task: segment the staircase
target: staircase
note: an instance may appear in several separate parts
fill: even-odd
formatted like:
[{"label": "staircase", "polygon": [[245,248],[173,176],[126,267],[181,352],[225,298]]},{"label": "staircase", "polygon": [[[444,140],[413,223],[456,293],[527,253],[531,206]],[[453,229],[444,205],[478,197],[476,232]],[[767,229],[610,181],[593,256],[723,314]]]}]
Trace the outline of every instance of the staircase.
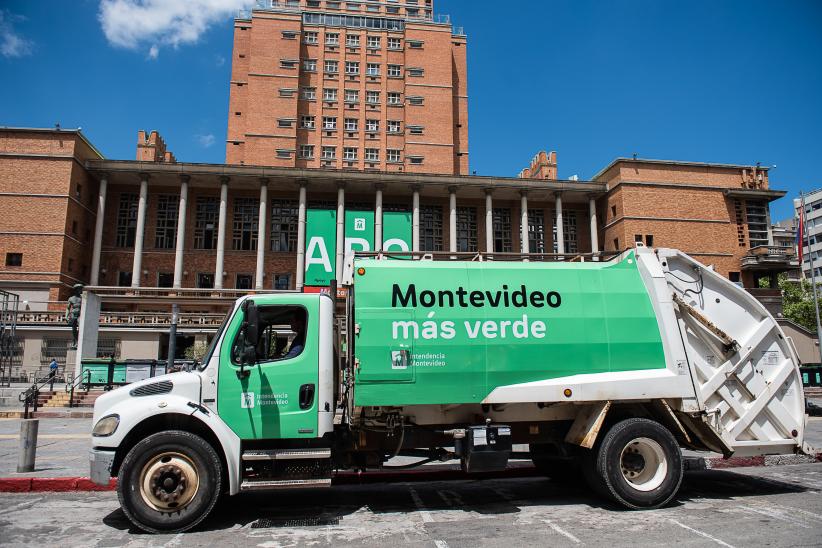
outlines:
[{"label": "staircase", "polygon": [[[40,391],[38,398],[38,407],[47,408],[66,408],[70,407],[70,394],[64,391]],[[80,408],[92,408],[97,398],[106,392],[102,390],[91,390],[88,392],[75,392],[74,397],[74,405],[71,407]]]}]

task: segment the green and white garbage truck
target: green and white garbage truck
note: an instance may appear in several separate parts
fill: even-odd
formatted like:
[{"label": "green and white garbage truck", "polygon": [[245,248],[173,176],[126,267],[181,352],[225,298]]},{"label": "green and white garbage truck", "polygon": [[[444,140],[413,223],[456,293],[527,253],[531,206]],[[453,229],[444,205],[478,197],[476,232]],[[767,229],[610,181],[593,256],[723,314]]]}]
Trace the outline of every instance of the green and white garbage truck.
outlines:
[{"label": "green and white garbage truck", "polygon": [[284,292],[241,297],[229,312],[198,369],[135,382],[98,398],[95,405],[90,477],[101,485],[117,477],[119,500],[126,515],[139,528],[152,532],[185,531],[206,518],[221,494],[234,495],[244,491],[330,486],[336,471],[378,469],[395,456],[418,457],[420,463],[458,458],[468,473],[504,469],[516,444],[528,444],[534,465],[547,476],[578,474],[600,493],[631,509],[659,508],[675,497],[683,475],[682,448],[742,456],[807,452],[803,391],[795,349],[768,311],[747,292],[680,251],[639,247],[604,262],[518,262],[481,259],[466,261],[347,256],[342,283],[349,288],[345,314],[338,314],[329,295]]}]

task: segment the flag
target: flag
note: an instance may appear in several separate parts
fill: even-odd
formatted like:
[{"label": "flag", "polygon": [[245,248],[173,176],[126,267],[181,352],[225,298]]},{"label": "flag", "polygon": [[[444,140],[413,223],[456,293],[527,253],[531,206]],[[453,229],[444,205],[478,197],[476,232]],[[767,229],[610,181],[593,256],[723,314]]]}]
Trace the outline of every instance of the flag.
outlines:
[{"label": "flag", "polygon": [[803,259],[804,237],[804,199],[800,205],[798,222],[796,229],[796,242],[799,261],[800,265],[800,269],[802,269]]}]

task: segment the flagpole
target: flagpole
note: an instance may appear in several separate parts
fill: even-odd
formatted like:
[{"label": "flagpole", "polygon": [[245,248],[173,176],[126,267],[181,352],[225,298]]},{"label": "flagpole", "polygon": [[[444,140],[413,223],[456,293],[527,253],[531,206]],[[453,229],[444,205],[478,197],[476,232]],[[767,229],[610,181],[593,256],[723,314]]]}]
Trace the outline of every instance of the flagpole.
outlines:
[{"label": "flagpole", "polygon": [[[822,325],[820,325],[820,316],[818,302],[815,274],[814,260],[810,245],[809,239],[808,251],[811,274],[811,280],[813,293],[815,317],[816,318],[817,340],[818,349],[820,353],[820,363],[822,363]],[[804,241],[807,236],[807,217],[805,209],[805,200],[804,193],[800,191],[801,203],[801,217],[803,225],[803,237],[800,245],[804,246]]]}]

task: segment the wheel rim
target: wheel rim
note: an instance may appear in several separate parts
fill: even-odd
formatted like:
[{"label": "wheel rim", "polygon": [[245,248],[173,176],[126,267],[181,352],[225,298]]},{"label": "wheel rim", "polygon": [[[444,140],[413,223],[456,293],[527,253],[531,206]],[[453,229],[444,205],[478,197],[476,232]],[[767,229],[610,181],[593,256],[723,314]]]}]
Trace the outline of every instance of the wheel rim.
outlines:
[{"label": "wheel rim", "polygon": [[143,468],[140,478],[141,496],[146,504],[157,511],[166,512],[178,511],[186,507],[193,499],[198,491],[199,483],[199,477],[196,467],[190,458],[178,452],[166,452],[153,457]]},{"label": "wheel rim", "polygon": [[657,488],[663,483],[668,471],[668,460],[662,446],[656,441],[649,438],[642,437],[633,439],[623,448],[620,458],[620,467],[624,478],[631,487],[640,491],[650,491]]}]

